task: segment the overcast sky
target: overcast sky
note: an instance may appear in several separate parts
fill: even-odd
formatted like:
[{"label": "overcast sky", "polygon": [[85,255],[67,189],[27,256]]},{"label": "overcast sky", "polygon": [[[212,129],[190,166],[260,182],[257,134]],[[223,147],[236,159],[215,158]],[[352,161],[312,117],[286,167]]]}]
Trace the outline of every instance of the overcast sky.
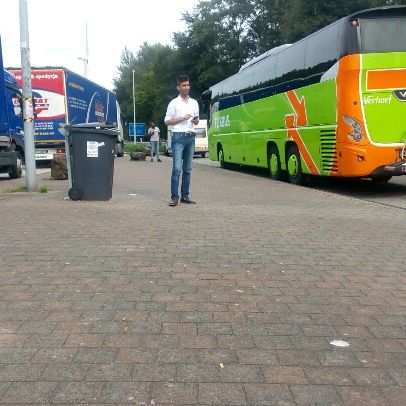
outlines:
[{"label": "overcast sky", "polygon": [[[120,56],[125,46],[136,55],[141,45],[145,42],[152,44],[159,43],[172,45],[172,33],[184,30],[186,26],[181,19],[183,11],[191,11],[199,0],[27,0],[28,10],[30,50],[31,66],[64,66],[80,74],[84,75],[84,63],[77,58],[85,56],[85,28],[87,24],[89,51],[88,78],[112,90],[112,79],[118,76],[117,68],[120,63]],[[0,12],[0,33],[2,41],[4,66],[21,67],[20,41],[19,0],[1,1]]]}]

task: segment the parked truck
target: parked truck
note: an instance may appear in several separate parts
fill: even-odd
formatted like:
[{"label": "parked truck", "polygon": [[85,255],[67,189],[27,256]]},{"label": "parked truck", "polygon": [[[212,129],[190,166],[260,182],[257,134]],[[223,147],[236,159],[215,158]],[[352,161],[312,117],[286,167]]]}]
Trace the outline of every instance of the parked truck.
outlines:
[{"label": "parked truck", "polygon": [[[194,132],[196,133],[195,144],[195,154],[201,155],[201,157],[205,157],[205,156],[208,151],[207,123],[207,120],[201,119],[196,127],[195,125]],[[165,149],[165,154],[168,156],[172,155],[172,125],[167,126],[167,137]]]},{"label": "parked truck", "polygon": [[[31,69],[32,94],[34,99],[35,149],[35,161],[50,161],[56,153],[65,153],[64,135],[60,125],[68,124],[72,125],[90,123],[113,124],[120,130],[115,147],[117,156],[124,156],[124,144],[122,126],[122,117],[115,93],[63,67],[40,67]],[[16,149],[23,157],[24,153],[24,143],[21,135],[17,134],[12,138]],[[21,70],[16,68],[7,69],[13,74],[19,87],[22,88],[22,79]]]},{"label": "parked truck", "polygon": [[0,40],[0,172],[9,174],[10,178],[20,178],[22,175],[22,164],[20,155],[15,150],[15,144],[13,144],[12,139],[17,133],[20,137],[23,130],[23,124],[21,102],[21,94],[17,86],[15,78],[8,72],[4,69],[2,56],[1,39]]}]

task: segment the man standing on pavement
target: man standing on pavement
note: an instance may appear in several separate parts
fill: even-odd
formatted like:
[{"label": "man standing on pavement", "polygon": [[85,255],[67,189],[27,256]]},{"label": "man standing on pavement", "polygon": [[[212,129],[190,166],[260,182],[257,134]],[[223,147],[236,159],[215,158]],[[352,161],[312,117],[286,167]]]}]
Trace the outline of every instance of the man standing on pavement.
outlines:
[{"label": "man standing on pavement", "polygon": [[199,124],[199,107],[197,101],[189,96],[190,88],[189,77],[186,75],[180,75],[177,79],[177,88],[179,95],[169,103],[164,121],[167,126],[172,124],[172,147],[173,163],[171,179],[171,199],[168,206],[175,207],[179,201],[179,178],[182,170],[181,195],[180,201],[183,203],[194,204],[195,202],[189,198],[189,193],[192,165],[192,161],[195,149],[195,140],[194,125]]},{"label": "man standing on pavement", "polygon": [[159,150],[160,132],[159,128],[155,126],[154,122],[150,122],[150,127],[148,130],[148,134],[150,137],[151,158],[151,162],[153,162],[154,151],[155,151],[158,163],[162,161],[159,157]]}]

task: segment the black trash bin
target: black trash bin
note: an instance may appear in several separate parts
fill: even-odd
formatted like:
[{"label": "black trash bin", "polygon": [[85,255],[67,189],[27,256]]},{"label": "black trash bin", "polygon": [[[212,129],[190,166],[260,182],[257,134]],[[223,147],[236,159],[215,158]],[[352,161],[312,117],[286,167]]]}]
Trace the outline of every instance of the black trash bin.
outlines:
[{"label": "black trash bin", "polygon": [[113,177],[114,167],[114,149],[118,131],[106,125],[85,124],[87,125],[71,125],[64,127],[68,133],[71,186],[68,192],[69,197],[73,200],[109,200],[112,196]]}]

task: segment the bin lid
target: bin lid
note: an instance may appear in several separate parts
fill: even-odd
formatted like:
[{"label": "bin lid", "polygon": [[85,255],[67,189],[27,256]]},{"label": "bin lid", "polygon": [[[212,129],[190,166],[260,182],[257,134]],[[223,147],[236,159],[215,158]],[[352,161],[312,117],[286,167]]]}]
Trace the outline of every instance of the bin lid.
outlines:
[{"label": "bin lid", "polygon": [[98,128],[105,129],[117,129],[117,124],[108,122],[104,123],[94,122],[92,123],[70,124],[61,124],[66,128],[83,128],[100,129]]},{"label": "bin lid", "polygon": [[97,132],[101,132],[105,134],[108,134],[115,137],[118,136],[119,132],[118,128],[112,123],[97,123],[68,124],[62,126],[66,131],[70,133],[75,131],[76,132],[87,132],[91,131],[92,132],[96,131]]}]

